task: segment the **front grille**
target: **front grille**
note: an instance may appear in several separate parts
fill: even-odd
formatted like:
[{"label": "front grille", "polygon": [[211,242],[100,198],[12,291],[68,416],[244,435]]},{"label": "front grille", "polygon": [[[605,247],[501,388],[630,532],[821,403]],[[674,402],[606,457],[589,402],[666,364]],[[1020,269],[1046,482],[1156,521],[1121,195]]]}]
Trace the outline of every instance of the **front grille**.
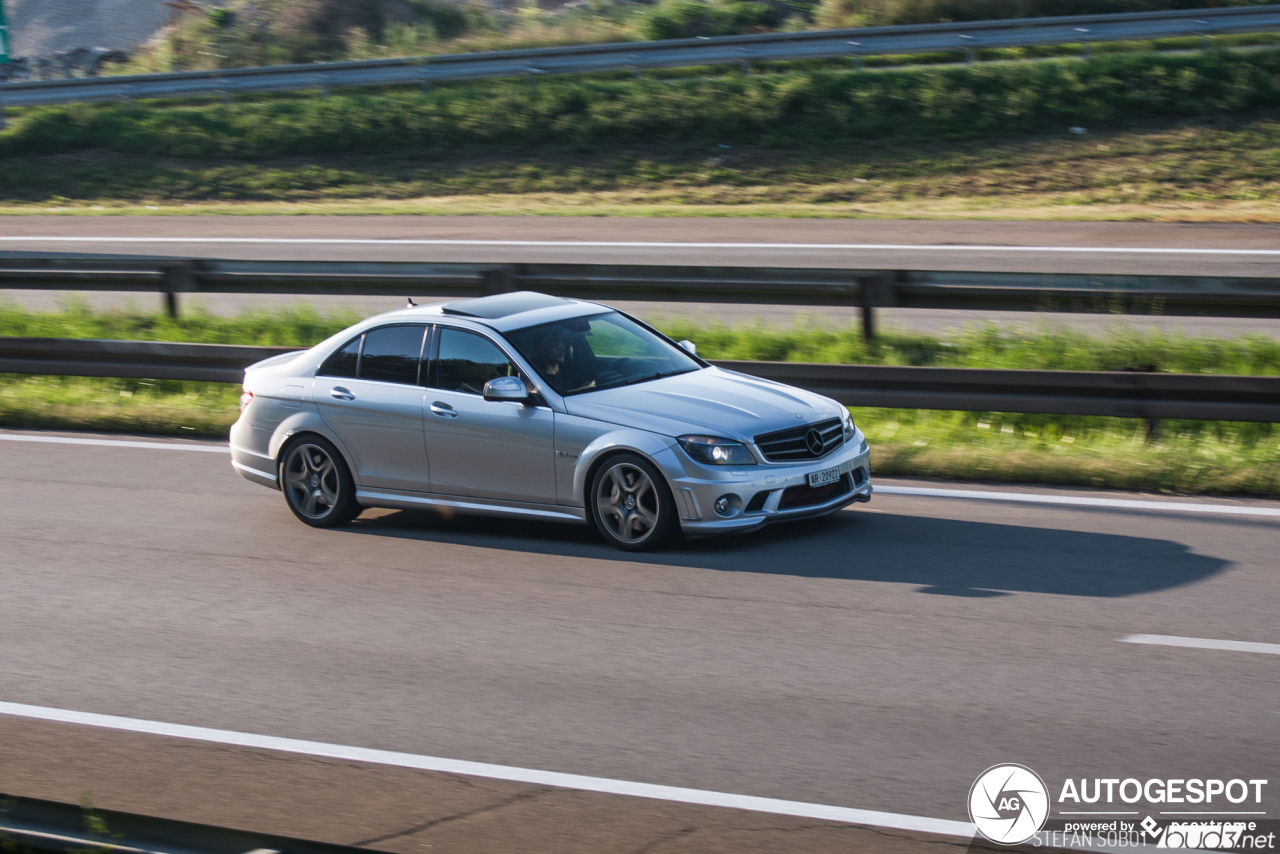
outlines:
[{"label": "front grille", "polygon": [[756,493],[748,503],[744,509],[744,513],[758,512],[762,510],[769,496],[769,491],[761,491]]},{"label": "front grille", "polygon": [[843,474],[838,481],[815,488],[807,485],[795,486],[785,489],[780,500],[778,510],[784,510],[823,504],[849,492],[852,488],[849,474]]},{"label": "front grille", "polygon": [[[824,421],[756,436],[754,441],[767,461],[774,462],[793,462],[813,460],[820,458],[843,444],[843,425],[840,417]],[[811,429],[816,429],[822,441],[821,450],[815,453],[808,447],[807,436]]]}]

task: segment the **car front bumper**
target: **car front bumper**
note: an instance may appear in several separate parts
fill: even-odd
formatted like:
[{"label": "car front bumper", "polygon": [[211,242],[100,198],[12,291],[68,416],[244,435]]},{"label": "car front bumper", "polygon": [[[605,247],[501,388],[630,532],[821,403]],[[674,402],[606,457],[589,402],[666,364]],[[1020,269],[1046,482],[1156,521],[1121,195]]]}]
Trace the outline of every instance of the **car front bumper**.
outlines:
[{"label": "car front bumper", "polygon": [[[826,515],[856,502],[868,501],[873,491],[870,475],[870,450],[859,434],[838,451],[822,459],[801,464],[749,466],[737,471],[714,470],[709,467],[683,464],[678,472],[668,471],[683,530],[688,535],[709,535],[750,531],[771,523]],[[838,469],[842,489],[822,492],[808,488],[808,474],[832,468]],[[716,500],[728,496],[730,511],[723,515],[715,511]]]}]

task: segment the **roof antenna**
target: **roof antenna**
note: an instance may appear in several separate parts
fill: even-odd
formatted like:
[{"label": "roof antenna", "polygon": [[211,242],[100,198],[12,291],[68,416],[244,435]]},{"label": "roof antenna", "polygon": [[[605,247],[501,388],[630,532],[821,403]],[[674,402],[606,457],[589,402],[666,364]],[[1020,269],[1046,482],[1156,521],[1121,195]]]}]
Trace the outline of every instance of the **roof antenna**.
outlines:
[{"label": "roof antenna", "polygon": [[410,296],[407,300],[407,308],[417,307],[417,305]]}]

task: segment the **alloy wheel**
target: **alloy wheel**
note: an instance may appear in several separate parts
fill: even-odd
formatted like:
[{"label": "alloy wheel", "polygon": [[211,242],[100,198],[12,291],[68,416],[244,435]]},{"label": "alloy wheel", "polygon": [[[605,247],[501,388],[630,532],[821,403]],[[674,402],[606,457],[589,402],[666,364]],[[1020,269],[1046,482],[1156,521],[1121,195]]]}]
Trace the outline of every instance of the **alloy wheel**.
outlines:
[{"label": "alloy wheel", "polygon": [[658,523],[659,515],[659,494],[649,476],[637,466],[627,463],[617,463],[600,480],[597,495],[597,505],[599,516],[611,535],[623,543],[638,544],[647,539],[653,532]]},{"label": "alloy wheel", "polygon": [[334,461],[326,450],[314,444],[301,444],[291,450],[283,468],[284,485],[291,502],[298,512],[311,519],[321,519],[331,512],[338,503],[340,496],[341,481]]}]

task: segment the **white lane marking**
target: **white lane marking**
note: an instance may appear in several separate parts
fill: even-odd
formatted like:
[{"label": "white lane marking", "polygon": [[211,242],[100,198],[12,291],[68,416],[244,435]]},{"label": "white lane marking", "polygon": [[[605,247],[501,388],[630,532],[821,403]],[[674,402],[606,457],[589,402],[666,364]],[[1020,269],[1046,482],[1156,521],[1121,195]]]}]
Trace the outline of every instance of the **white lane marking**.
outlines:
[{"label": "white lane marking", "polygon": [[1118,499],[990,491],[884,486],[876,485],[875,494],[902,495],[999,501],[1110,508],[1271,517],[1280,517],[1280,509],[1264,507]]},{"label": "white lane marking", "polygon": [[5,702],[0,702],[0,714],[20,717],[299,754],[503,780],[570,789],[736,809],[970,838],[976,830],[967,822],[651,784],[475,762],[262,735]]},{"label": "white lane marking", "polygon": [[149,449],[190,451],[217,453],[230,453],[229,445],[202,445],[182,443],[168,443],[76,438],[0,434],[0,440],[4,441],[118,447]]},{"label": "white lane marking", "polygon": [[1082,247],[982,245],[791,243],[701,242],[481,240],[427,239],[279,238],[221,237],[142,237],[0,236],[0,241],[9,242],[232,244],[321,245],[325,244],[512,247],[587,248],[731,249],[842,250],[902,250],[925,251],[1096,253],[1109,254],[1230,255],[1255,256],[1280,256],[1280,249],[1231,249],[1168,247]]},{"label": "white lane marking", "polygon": [[1173,636],[1142,634],[1137,634],[1122,638],[1121,642],[1128,643],[1245,652],[1280,655],[1280,644]]},{"label": "white lane marking", "polygon": [[[1280,509],[1245,506],[1167,502],[1049,495],[1037,493],[1022,493],[888,486],[875,486],[876,494],[903,495],[1065,505],[1188,512],[1234,515],[1280,517]],[[6,441],[190,451],[217,453],[230,453],[230,447],[226,445],[202,445],[183,443],[169,443],[0,434],[0,440]]]}]

